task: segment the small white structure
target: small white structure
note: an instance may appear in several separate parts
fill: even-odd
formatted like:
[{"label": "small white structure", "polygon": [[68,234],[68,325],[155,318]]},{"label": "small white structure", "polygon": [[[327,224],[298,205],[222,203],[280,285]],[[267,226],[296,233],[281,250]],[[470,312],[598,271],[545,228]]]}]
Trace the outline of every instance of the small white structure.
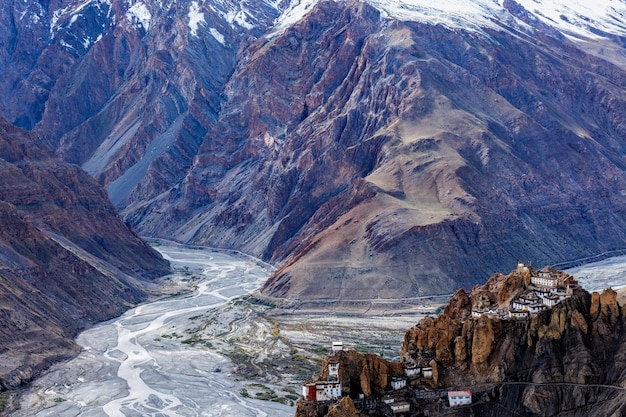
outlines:
[{"label": "small white structure", "polygon": [[545,304],[533,304],[528,307],[528,309],[531,314],[535,314],[545,310],[548,308]]},{"label": "small white structure", "polygon": [[553,277],[549,274],[545,273],[541,273],[537,276],[531,276],[531,283],[535,285],[540,287],[551,288],[556,288],[558,284],[558,279],[555,277]]},{"label": "small white structure", "polygon": [[482,310],[472,310],[471,314],[472,316],[472,318],[479,318],[486,313]]},{"label": "small white structure", "polygon": [[523,263],[518,263],[517,268],[517,272],[520,273],[527,273],[529,272],[529,268]]},{"label": "small white structure", "polygon": [[328,364],[328,372],[329,376],[327,380],[308,382],[303,383],[302,388],[302,396],[307,401],[331,401],[341,398],[342,394],[342,385],[339,379],[339,362],[331,359]]},{"label": "small white structure", "polygon": [[328,370],[329,378],[332,379],[338,379],[339,375],[339,362],[331,361],[329,361],[328,366]]},{"label": "small white structure", "polygon": [[412,364],[405,367],[404,370],[407,377],[416,377],[420,375],[421,371],[421,369],[414,364]]},{"label": "small white structure", "polygon": [[555,294],[551,294],[547,296],[542,298],[543,304],[549,307],[552,307],[559,303],[560,299],[561,300],[559,296]]},{"label": "small white structure", "polygon": [[391,382],[391,386],[393,390],[398,390],[403,388],[406,387],[407,382],[405,378],[396,377],[392,377]]},{"label": "small white structure", "polygon": [[568,284],[566,290],[566,291],[567,296],[571,296],[575,293],[574,292],[578,287],[578,285],[576,284]]},{"label": "small white structure", "polygon": [[422,374],[424,378],[431,379],[433,378],[433,372],[432,367],[423,367],[422,370]]},{"label": "small white structure", "polygon": [[553,289],[540,288],[534,291],[540,298],[546,297],[554,293]]},{"label": "small white structure", "polygon": [[402,413],[411,411],[410,410],[410,404],[406,402],[399,402],[395,403],[389,404],[394,414]]},{"label": "small white structure", "polygon": [[316,381],[316,401],[328,401],[337,399],[341,397],[341,383],[337,381]]},{"label": "small white structure", "polygon": [[517,311],[521,311],[528,310],[528,307],[532,304],[528,301],[520,298],[515,298],[517,299],[514,299],[511,305],[512,309]]},{"label": "small white structure", "polygon": [[513,319],[521,320],[526,319],[529,317],[529,312],[524,310],[509,310],[509,317]]},{"label": "small white structure", "polygon": [[316,384],[313,382],[306,382],[302,384],[302,396],[305,400],[310,401],[315,401],[316,399]]},{"label": "small white structure", "polygon": [[471,405],[472,401],[472,395],[471,391],[467,390],[468,391],[449,391],[448,396],[449,406],[454,407],[467,405]]},{"label": "small white structure", "polygon": [[339,341],[333,341],[331,351],[332,349],[332,354],[335,354],[341,351],[343,351],[343,342]]},{"label": "small white structure", "polygon": [[391,404],[395,401],[393,397],[387,396],[386,395],[383,399],[383,403],[387,404]]}]

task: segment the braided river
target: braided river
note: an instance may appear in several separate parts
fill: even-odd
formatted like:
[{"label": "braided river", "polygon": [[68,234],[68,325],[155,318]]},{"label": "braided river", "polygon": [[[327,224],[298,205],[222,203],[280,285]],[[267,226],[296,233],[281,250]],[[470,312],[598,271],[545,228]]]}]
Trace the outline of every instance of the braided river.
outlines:
[{"label": "braided river", "polygon": [[234,298],[246,295],[260,287],[270,274],[272,268],[259,261],[241,254],[220,252],[199,248],[192,248],[166,243],[156,247],[181,275],[197,277],[192,294],[172,296],[136,307],[115,320],[99,325],[82,333],[76,341],[83,347],[82,353],[71,361],[56,366],[36,381],[21,400],[21,410],[14,412],[15,416],[73,416],[116,417],[145,416],[158,417],[173,416],[270,416],[274,417],[293,416],[295,410],[293,406],[250,398],[241,394],[244,383],[232,374],[232,365],[227,357],[205,347],[185,344],[173,337],[162,336],[188,323],[190,317],[225,306]]}]

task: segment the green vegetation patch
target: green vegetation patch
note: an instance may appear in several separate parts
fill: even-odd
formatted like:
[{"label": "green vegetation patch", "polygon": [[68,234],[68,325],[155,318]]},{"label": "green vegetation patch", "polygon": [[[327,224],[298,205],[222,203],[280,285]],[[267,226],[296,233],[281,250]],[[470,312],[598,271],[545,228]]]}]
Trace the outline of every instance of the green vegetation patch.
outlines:
[{"label": "green vegetation patch", "polygon": [[181,343],[186,344],[192,345],[196,344],[200,344],[208,348],[212,348],[213,347],[212,343],[208,340],[207,339],[203,339],[200,335],[194,334],[188,338],[181,341]]},{"label": "green vegetation patch", "polygon": [[282,396],[273,389],[263,384],[253,383],[255,384],[249,384],[239,392],[243,397],[250,398],[254,398],[259,400],[276,402],[287,405],[294,405],[299,397],[296,395],[289,393],[283,396]]},{"label": "green vegetation patch", "polygon": [[10,393],[7,391],[2,391],[4,392],[0,392],[0,412],[5,411],[9,402],[10,397]]}]

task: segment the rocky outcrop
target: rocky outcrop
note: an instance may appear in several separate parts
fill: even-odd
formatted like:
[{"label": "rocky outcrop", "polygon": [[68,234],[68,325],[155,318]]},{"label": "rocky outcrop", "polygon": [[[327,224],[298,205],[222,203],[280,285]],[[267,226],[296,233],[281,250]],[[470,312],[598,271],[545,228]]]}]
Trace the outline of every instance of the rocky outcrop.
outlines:
[{"label": "rocky outcrop", "polygon": [[344,397],[339,403],[331,408],[328,413],[328,417],[347,417],[358,416],[359,414],[356,409],[354,404],[350,397]]},{"label": "rocky outcrop", "polygon": [[[391,409],[382,402],[383,397],[410,403],[406,416],[440,415],[501,417],[513,415],[536,416],[594,416],[623,415],[626,411],[623,394],[626,377],[626,308],[619,304],[616,292],[611,289],[591,294],[579,288],[553,307],[523,319],[503,319],[486,315],[475,317],[472,313],[490,298],[489,306],[506,306],[529,285],[530,276],[537,272],[524,268],[519,268],[508,275],[496,274],[484,285],[475,287],[469,295],[463,289],[456,292],[442,314],[435,318],[428,316],[406,332],[401,351],[401,363],[387,361],[377,356],[345,351],[328,360],[339,363],[339,379],[344,386],[344,398],[335,406],[302,400],[297,403],[296,417],[392,415]],[[439,399],[449,391],[472,390],[473,404],[456,409],[447,407],[447,403]],[[415,367],[432,368],[433,376],[405,376],[405,370]],[[392,377],[405,377],[409,388],[392,390],[389,383]],[[562,278],[572,278],[565,273],[548,268],[542,271]],[[326,379],[329,374],[325,371],[320,374],[320,380]]]},{"label": "rocky outcrop", "polygon": [[320,416],[333,417],[359,417],[367,415],[359,412],[355,407],[354,403],[350,397],[344,397],[337,403],[332,405],[326,404],[322,404],[311,402],[298,401],[297,406],[296,417],[316,417]]},{"label": "rocky outcrop", "polygon": [[0,346],[0,389],[14,388],[36,376],[53,363],[76,353],[79,348],[72,340],[77,333],[93,323],[115,317],[148,295],[139,279],[148,279],[165,274],[169,265],[124,223],[106,197],[106,192],[79,168],[51,156],[38,142],[38,138],[0,120]]},{"label": "rocky outcrop", "polygon": [[363,397],[368,399],[379,398],[390,389],[391,379],[395,377],[400,377],[404,375],[404,371],[400,363],[386,360],[374,354],[365,354],[350,350],[341,351],[324,361],[322,367],[323,371],[318,376],[318,380],[328,380],[328,362],[339,363],[339,379],[342,385],[343,398],[333,404],[314,402],[301,399],[297,402],[296,417],[316,417],[320,416],[331,417],[358,417],[373,414],[366,412],[356,409],[353,399],[358,401]]},{"label": "rocky outcrop", "polygon": [[491,416],[503,415],[502,406],[509,412],[518,412],[524,415],[609,415],[623,409],[623,405],[611,399],[620,395],[625,378],[626,363],[622,351],[626,344],[623,331],[626,322],[623,309],[616,300],[616,292],[608,288],[601,294],[577,290],[574,295],[553,307],[526,320],[504,320],[485,316],[470,318],[470,307],[491,288],[500,288],[500,292],[490,292],[495,300],[513,282],[525,279],[516,270],[507,276],[495,275],[479,290],[475,289],[470,296],[461,291],[457,292],[443,314],[435,318],[426,318],[406,333],[401,355],[404,363],[419,363],[435,360],[439,371],[437,387],[490,387],[491,392],[484,397],[498,406],[479,405],[480,415]]},{"label": "rocky outcrop", "polygon": [[[403,370],[400,364],[396,362],[386,360],[374,354],[364,354],[351,350],[347,350],[339,352],[329,359],[339,363],[339,380],[342,381],[344,394],[356,399],[363,393],[366,397],[381,396],[390,386],[391,378],[395,376],[403,376]],[[327,361],[323,365],[323,370],[319,377],[323,380],[328,379],[328,370]]]}]

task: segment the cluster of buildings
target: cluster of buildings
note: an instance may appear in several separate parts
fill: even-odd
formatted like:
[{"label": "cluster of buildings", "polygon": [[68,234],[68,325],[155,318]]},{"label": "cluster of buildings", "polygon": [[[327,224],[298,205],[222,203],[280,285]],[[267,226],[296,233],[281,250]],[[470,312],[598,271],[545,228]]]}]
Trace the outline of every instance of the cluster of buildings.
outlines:
[{"label": "cluster of buildings", "polygon": [[339,362],[330,360],[328,364],[328,379],[302,383],[302,395],[305,400],[310,401],[336,401],[342,397],[342,385],[339,379]]},{"label": "cluster of buildings", "polygon": [[[483,316],[495,317],[503,319],[514,319],[523,320],[552,307],[572,296],[579,287],[577,282],[571,275],[548,268],[538,271],[532,270],[524,264],[518,264],[517,272],[524,276],[523,287],[515,289],[510,292],[515,294],[509,301],[507,306],[498,305],[493,300],[493,293],[478,293],[475,305],[480,307],[472,307],[471,315],[475,318]],[[335,359],[337,354],[343,350],[343,342],[333,342],[331,349],[332,356],[328,362],[328,378],[324,380],[310,381],[302,384],[302,396],[304,400],[313,402],[336,401],[342,398],[342,385],[339,375],[339,361]],[[381,401],[391,408],[394,415],[401,415],[411,411],[411,404],[397,392],[406,388],[409,381],[414,385],[416,379],[426,380],[433,379],[433,368],[429,366],[421,366],[405,363],[404,377],[390,377],[390,384],[391,389]],[[441,391],[415,390],[415,398],[419,401],[426,401],[430,400],[445,401],[447,393],[447,402],[449,407],[467,406],[472,404],[472,392],[468,390],[462,391]],[[366,401],[361,393],[360,401]]]},{"label": "cluster of buildings", "polygon": [[503,308],[494,305],[487,308],[477,309],[472,309],[472,317],[477,318],[482,316],[495,317],[503,319],[527,319],[531,316],[553,307],[560,302],[572,296],[574,292],[579,286],[575,279],[570,275],[547,268],[539,272],[530,271],[528,267],[523,264],[518,264],[517,272],[526,273],[530,275],[530,282],[525,287],[523,292],[511,300],[508,306]]},{"label": "cluster of buildings", "polygon": [[[302,396],[304,400],[314,402],[337,401],[342,398],[342,384],[339,375],[340,362],[333,356],[343,350],[343,343],[334,341],[331,350],[333,355],[328,362],[328,378],[324,380],[309,381],[302,384]],[[394,398],[395,392],[405,389],[409,380],[422,379],[433,379],[433,368],[430,366],[418,366],[415,364],[409,364],[404,367],[405,376],[401,377],[390,377],[390,385],[391,389],[388,393],[382,400],[391,410],[395,416],[410,412],[411,408],[411,404],[403,399]],[[472,395],[470,391],[446,391],[448,392],[426,391],[431,394],[435,394],[436,398],[447,393],[449,406],[451,407],[471,405],[472,401]],[[359,400],[364,400],[362,393]],[[420,398],[416,393],[416,398]]]},{"label": "cluster of buildings", "polygon": [[[339,362],[331,359],[328,364],[328,380],[321,380],[305,382],[302,386],[302,395],[305,400],[310,401],[336,401],[342,397],[342,387],[341,382],[339,379]],[[332,355],[335,355],[343,350],[343,342],[333,341],[331,349]]]},{"label": "cluster of buildings", "polygon": [[406,376],[410,379],[421,377],[425,379],[433,379],[433,370],[431,366],[420,367],[414,364],[407,364],[404,369]]}]

